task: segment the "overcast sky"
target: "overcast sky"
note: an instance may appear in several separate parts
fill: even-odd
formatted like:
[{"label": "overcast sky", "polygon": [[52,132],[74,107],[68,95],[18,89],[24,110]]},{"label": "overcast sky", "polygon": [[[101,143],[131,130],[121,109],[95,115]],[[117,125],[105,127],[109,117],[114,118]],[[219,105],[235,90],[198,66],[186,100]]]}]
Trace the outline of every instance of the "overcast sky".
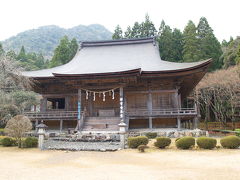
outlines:
[{"label": "overcast sky", "polygon": [[239,11],[240,7],[240,0],[1,0],[0,9],[1,24],[0,29],[0,40],[3,40],[20,32],[46,25],[57,25],[61,27],[68,28],[82,24],[86,25],[98,23],[103,25],[111,31],[113,32],[114,28],[118,24],[125,30],[128,25],[132,25],[136,21],[143,21],[146,13],[149,13],[150,18],[158,29],[162,19],[173,28],[175,27],[182,30],[189,20],[193,20],[197,24],[200,17],[205,16],[207,19],[210,25],[214,30],[215,34],[219,40],[226,39],[228,40],[230,36],[236,37],[238,34],[240,37],[240,15]]}]

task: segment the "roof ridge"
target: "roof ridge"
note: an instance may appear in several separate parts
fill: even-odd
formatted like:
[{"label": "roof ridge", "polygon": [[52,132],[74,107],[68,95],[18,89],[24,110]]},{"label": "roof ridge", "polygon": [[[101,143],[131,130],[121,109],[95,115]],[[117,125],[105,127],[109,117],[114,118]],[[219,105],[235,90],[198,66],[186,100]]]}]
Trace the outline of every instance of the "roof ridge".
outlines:
[{"label": "roof ridge", "polygon": [[81,45],[79,46],[83,47],[87,47],[104,46],[121,45],[131,44],[135,44],[150,43],[150,42],[155,44],[156,38],[155,36],[151,36],[153,37],[138,38],[126,39],[110,40],[93,41],[86,41],[80,42]]}]

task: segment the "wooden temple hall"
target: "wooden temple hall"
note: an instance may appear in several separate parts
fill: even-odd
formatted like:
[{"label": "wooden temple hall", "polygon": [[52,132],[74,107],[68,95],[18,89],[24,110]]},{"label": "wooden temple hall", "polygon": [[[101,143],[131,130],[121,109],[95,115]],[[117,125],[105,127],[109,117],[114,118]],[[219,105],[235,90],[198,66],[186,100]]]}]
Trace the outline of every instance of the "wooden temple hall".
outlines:
[{"label": "wooden temple hall", "polygon": [[127,129],[154,128],[196,128],[198,112],[196,106],[184,106],[184,101],[205,74],[212,60],[208,60],[191,63],[177,63],[161,60],[158,45],[154,38],[143,38],[141,39],[129,39],[91,42],[82,42],[78,51],[73,59],[67,64],[53,68],[36,71],[32,71],[24,72],[23,74],[33,79],[35,83],[33,87],[34,91],[42,95],[41,103],[39,111],[26,112],[25,114],[37,125],[42,120],[50,129],[61,130],[66,130],[70,128],[80,131],[119,131],[119,122],[123,122],[127,125]]}]

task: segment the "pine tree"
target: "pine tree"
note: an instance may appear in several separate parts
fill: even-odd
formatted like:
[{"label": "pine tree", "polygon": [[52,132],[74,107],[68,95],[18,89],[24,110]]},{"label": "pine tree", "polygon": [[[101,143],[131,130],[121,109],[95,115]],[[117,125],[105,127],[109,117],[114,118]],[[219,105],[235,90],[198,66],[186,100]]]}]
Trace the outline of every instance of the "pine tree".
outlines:
[{"label": "pine tree", "polygon": [[161,57],[163,60],[172,61],[174,61],[174,58],[172,53],[173,49],[173,43],[172,28],[171,30],[170,26],[164,25],[165,26],[160,26],[161,30],[161,34],[158,39],[159,45],[159,49]]},{"label": "pine tree", "polygon": [[70,44],[69,40],[67,36],[64,36],[60,41],[60,43],[54,51],[54,54],[50,64],[51,68],[52,67],[58,66],[66,63],[69,61],[70,54],[69,45]]},{"label": "pine tree", "polygon": [[127,29],[124,34],[124,37],[128,39],[132,38],[131,33],[132,35],[132,30],[130,26],[128,26]]},{"label": "pine tree", "polygon": [[173,55],[174,61],[178,62],[182,61],[183,57],[183,36],[182,32],[178,29],[175,28],[172,33],[173,41],[173,48],[172,46],[173,52],[172,51]]},{"label": "pine tree", "polygon": [[24,46],[22,46],[19,53],[17,57],[17,61],[18,60],[22,62],[26,62],[27,60],[27,58]]},{"label": "pine tree", "polygon": [[142,27],[140,26],[142,25],[137,22],[135,22],[131,32],[131,38],[140,38],[142,36],[141,33],[141,29]]},{"label": "pine tree", "polygon": [[210,70],[213,70],[221,68],[222,64],[220,61],[220,57],[222,53],[221,46],[220,42],[217,39],[214,34],[212,29],[209,25],[207,20],[205,17],[201,17],[197,28],[197,33],[199,41],[200,55],[200,59],[206,59],[211,58],[213,59],[213,63]]},{"label": "pine tree", "polygon": [[69,60],[70,60],[74,57],[77,52],[79,47],[76,39],[74,37],[71,41],[69,46],[70,52]]},{"label": "pine tree", "polygon": [[74,37],[70,42],[67,36],[64,36],[60,41],[60,43],[55,50],[54,53],[53,57],[49,65],[51,67],[59,66],[60,65],[65,64],[71,60],[75,55],[78,49],[78,44],[76,39]]},{"label": "pine tree", "polygon": [[122,35],[123,32],[120,26],[121,25],[117,25],[112,36],[112,39],[122,39],[123,37],[123,33]]},{"label": "pine tree", "polygon": [[155,36],[157,32],[155,27],[153,23],[150,19],[148,14],[146,14],[145,19],[145,21],[141,23],[141,35],[139,36],[144,37],[150,37]]},{"label": "pine tree", "polygon": [[162,20],[159,30],[159,36],[158,40],[159,44],[159,49],[161,57],[163,60],[172,61],[178,62],[182,60],[183,42],[183,37],[181,31],[177,29],[172,30],[170,27],[171,26],[166,25],[164,21]]},{"label": "pine tree", "polygon": [[197,37],[197,29],[195,25],[192,21],[189,21],[187,25],[184,30],[183,35],[183,61],[186,62],[190,62],[199,61],[200,59],[199,45],[199,41]]}]

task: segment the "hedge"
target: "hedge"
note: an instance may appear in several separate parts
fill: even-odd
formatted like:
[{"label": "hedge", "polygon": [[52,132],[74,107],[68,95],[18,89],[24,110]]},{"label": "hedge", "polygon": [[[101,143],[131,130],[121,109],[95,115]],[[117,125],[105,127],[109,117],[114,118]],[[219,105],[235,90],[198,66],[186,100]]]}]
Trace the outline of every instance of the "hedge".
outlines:
[{"label": "hedge", "polygon": [[198,137],[196,142],[199,147],[203,149],[212,149],[216,147],[217,141],[216,139],[208,137]]},{"label": "hedge", "polygon": [[154,146],[162,149],[170,145],[171,143],[171,139],[167,137],[160,137],[156,138],[156,143],[155,141]]},{"label": "hedge", "polygon": [[183,137],[179,139],[176,141],[176,145],[178,149],[188,149],[192,148],[195,144],[195,139],[192,137],[191,137],[185,136],[187,137]]},{"label": "hedge", "polygon": [[38,145],[38,139],[34,137],[27,137],[23,142],[23,147],[27,148],[31,148],[39,146]]},{"label": "hedge", "polygon": [[221,144],[223,148],[234,149],[238,148],[240,145],[240,138],[236,136],[227,136],[225,137],[220,140],[220,144]]},{"label": "hedge", "polygon": [[157,133],[155,132],[149,132],[145,134],[146,137],[150,139],[153,139],[157,137]]},{"label": "hedge", "polygon": [[128,140],[128,144],[129,148],[136,148],[140,145],[147,145],[149,140],[148,139],[147,137],[143,136],[139,136],[135,137],[129,137]]}]

